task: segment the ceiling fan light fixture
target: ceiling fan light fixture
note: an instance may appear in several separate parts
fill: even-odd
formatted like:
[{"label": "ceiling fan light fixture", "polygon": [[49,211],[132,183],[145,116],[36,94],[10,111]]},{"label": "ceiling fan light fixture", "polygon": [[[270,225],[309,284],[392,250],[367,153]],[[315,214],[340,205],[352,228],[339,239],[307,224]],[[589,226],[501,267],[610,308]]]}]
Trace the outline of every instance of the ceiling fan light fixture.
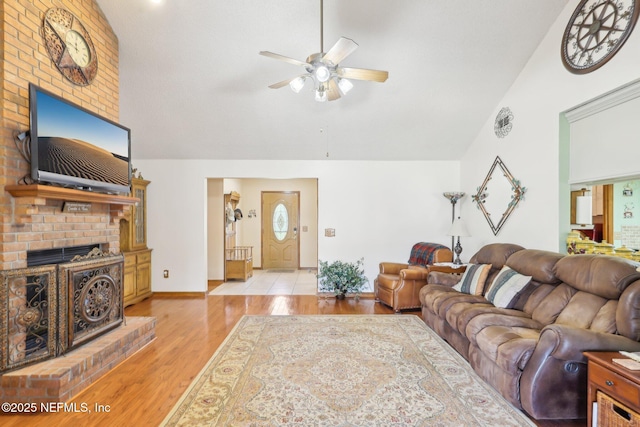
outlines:
[{"label": "ceiling fan light fixture", "polygon": [[353,88],[353,84],[349,80],[342,78],[338,80],[338,87],[342,93],[344,95],[345,95]]},{"label": "ceiling fan light fixture", "polygon": [[299,76],[293,80],[289,83],[290,87],[295,93],[299,93],[302,89],[304,86],[306,81],[306,77],[304,76]]},{"label": "ceiling fan light fixture", "polygon": [[319,82],[324,83],[328,81],[331,76],[331,73],[329,69],[325,65],[321,65],[316,68],[315,73],[316,78]]},{"label": "ceiling fan light fixture", "polygon": [[327,92],[323,89],[325,88],[321,88],[315,91],[315,100],[318,102],[323,102],[327,101]]}]

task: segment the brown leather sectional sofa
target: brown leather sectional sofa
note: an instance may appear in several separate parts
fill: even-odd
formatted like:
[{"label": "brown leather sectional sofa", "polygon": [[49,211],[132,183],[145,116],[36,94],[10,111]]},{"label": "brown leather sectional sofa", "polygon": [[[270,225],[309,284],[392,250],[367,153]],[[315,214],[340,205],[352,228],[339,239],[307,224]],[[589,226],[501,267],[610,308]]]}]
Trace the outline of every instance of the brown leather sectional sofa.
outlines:
[{"label": "brown leather sectional sofa", "polygon": [[484,295],[465,294],[451,288],[461,277],[435,272],[429,273],[428,284],[420,290],[423,320],[470,362],[474,370],[514,405],[536,419],[571,419],[586,418],[587,385],[587,364],[583,351],[640,351],[640,275],[637,264],[622,258],[602,255],[576,255],[568,256],[546,251],[525,249],[514,244],[491,244],[482,248],[469,261],[474,264],[491,264],[484,291],[504,265],[533,279],[513,300],[512,308],[499,308],[488,302]]}]

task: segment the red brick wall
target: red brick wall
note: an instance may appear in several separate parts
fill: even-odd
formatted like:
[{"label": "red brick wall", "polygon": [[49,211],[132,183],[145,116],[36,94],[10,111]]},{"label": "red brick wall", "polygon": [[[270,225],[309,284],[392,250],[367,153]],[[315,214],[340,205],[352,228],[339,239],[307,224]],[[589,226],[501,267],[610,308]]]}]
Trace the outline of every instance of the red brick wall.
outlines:
[{"label": "red brick wall", "polygon": [[[103,116],[115,121],[119,120],[119,107],[118,40],[102,12],[94,0],[64,0],[60,1],[24,0],[3,0],[0,4],[1,39],[0,77],[2,105],[0,109],[0,227],[0,270],[26,267],[26,250],[54,248],[92,243],[103,243],[103,250],[119,252],[119,225],[117,216],[111,216],[108,205],[92,203],[92,212],[83,214],[62,214],[62,201],[15,199],[4,190],[5,185],[17,184],[30,170],[28,163],[20,156],[13,139],[14,133],[29,130],[29,114],[28,83],[33,83]],[[99,71],[92,84],[84,87],[74,85],[61,74],[48,56],[41,33],[42,20],[47,10],[54,7],[63,7],[79,18],[90,33],[98,56]]]}]

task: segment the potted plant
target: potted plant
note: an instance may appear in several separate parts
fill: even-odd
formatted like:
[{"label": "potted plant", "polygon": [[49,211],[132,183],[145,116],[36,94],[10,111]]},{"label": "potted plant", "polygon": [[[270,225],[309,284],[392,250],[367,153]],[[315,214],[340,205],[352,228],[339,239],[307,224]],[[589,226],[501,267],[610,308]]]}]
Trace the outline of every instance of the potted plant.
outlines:
[{"label": "potted plant", "polygon": [[329,292],[333,292],[338,299],[344,299],[347,293],[354,294],[358,298],[365,283],[368,283],[368,278],[364,275],[363,258],[355,262],[334,261],[331,265],[326,261],[319,260],[319,271],[316,276],[319,280],[321,291]]}]

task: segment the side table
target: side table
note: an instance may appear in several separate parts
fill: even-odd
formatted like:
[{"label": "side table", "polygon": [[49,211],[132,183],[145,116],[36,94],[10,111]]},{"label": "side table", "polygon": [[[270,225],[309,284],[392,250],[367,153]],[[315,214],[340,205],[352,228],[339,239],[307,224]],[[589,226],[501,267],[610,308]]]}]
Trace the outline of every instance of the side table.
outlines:
[{"label": "side table", "polygon": [[[640,371],[633,371],[613,362],[612,359],[617,358],[623,359],[627,358],[618,352],[585,352],[584,354],[588,361],[587,402],[587,426],[593,426],[593,403],[598,401],[598,392],[602,393],[615,403],[618,402],[627,408],[619,408],[621,412],[615,411],[625,419],[635,418],[640,410]],[[603,408],[598,408],[599,414]]]},{"label": "side table", "polygon": [[463,274],[466,270],[466,264],[462,264],[458,265],[451,263],[438,263],[427,266],[430,272],[439,272],[453,274]]}]

